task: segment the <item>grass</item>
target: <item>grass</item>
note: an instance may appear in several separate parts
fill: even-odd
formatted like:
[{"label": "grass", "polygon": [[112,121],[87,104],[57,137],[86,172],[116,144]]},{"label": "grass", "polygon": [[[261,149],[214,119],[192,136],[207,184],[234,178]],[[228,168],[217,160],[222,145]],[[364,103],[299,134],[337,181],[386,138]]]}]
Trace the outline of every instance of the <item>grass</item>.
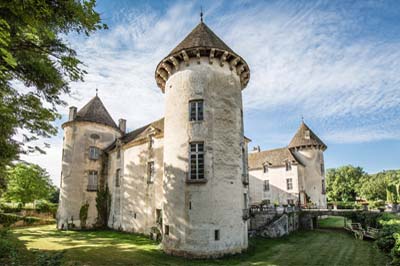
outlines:
[{"label": "grass", "polygon": [[343,228],[344,226],[344,217],[338,216],[328,216],[327,218],[323,218],[318,220],[318,224],[319,228]]},{"label": "grass", "polygon": [[23,265],[29,265],[34,259],[33,249],[45,250],[55,253],[59,251],[65,251],[63,261],[64,265],[205,265],[303,265],[361,265],[365,266],[374,265],[385,265],[388,261],[386,257],[376,249],[371,242],[356,240],[345,232],[322,229],[311,231],[299,231],[287,237],[276,239],[265,239],[257,238],[251,240],[251,248],[247,253],[221,259],[209,260],[197,260],[191,261],[180,258],[169,256],[163,253],[158,245],[145,237],[137,235],[112,231],[87,231],[83,232],[71,231],[58,231],[52,226],[44,226],[14,229],[8,237],[17,245],[21,255]]}]

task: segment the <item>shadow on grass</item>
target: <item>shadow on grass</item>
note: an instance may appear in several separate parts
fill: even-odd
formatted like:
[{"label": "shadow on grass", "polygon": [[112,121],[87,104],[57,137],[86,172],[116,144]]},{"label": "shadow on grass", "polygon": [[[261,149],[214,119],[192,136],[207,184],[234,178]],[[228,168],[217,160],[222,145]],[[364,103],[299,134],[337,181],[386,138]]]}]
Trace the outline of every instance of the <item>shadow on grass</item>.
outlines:
[{"label": "shadow on grass", "polygon": [[341,232],[325,230],[307,231],[301,231],[279,239],[267,239],[259,238],[251,239],[249,250],[245,253],[219,259],[203,260],[191,260],[167,255],[162,252],[158,244],[143,236],[113,231],[59,231],[50,227],[42,227],[13,230],[14,236],[25,251],[30,253],[28,249],[39,249],[53,255],[64,250],[63,265],[177,265],[283,265],[385,265],[386,261],[384,256],[374,249],[371,243],[355,240],[349,235]]}]

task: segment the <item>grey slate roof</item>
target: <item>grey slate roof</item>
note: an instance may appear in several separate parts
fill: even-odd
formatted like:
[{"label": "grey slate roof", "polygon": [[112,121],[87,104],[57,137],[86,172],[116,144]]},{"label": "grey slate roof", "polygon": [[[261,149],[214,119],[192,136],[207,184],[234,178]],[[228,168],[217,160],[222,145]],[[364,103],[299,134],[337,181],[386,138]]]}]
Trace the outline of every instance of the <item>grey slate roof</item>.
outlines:
[{"label": "grey slate roof", "polygon": [[[327,147],[319,137],[303,122],[302,122],[298,130],[295,135],[290,142],[288,146],[289,148],[293,148],[305,146],[322,146],[322,147],[324,151]],[[307,130],[309,130],[310,134],[310,138],[306,140],[305,135]]]},{"label": "grey slate roof", "polygon": [[95,97],[91,99],[88,103],[77,112],[76,116],[75,121],[86,121],[99,123],[113,127],[118,129],[118,127],[106,109],[99,97],[96,95]]},{"label": "grey slate roof", "polygon": [[198,47],[209,48],[215,48],[227,51],[233,53],[232,49],[227,46],[204,22],[200,22],[185,38],[183,41],[170,52],[169,56],[177,53],[185,49],[189,49]]},{"label": "grey slate roof", "polygon": [[257,152],[251,153],[249,153],[248,158],[248,163],[249,169],[258,169],[262,168],[264,164],[268,164],[268,166],[272,167],[283,166],[285,165],[285,161],[289,160],[291,163],[295,164],[299,164],[300,162],[296,160],[296,159],[291,152],[287,147],[283,147],[285,148],[280,148],[276,149]]}]

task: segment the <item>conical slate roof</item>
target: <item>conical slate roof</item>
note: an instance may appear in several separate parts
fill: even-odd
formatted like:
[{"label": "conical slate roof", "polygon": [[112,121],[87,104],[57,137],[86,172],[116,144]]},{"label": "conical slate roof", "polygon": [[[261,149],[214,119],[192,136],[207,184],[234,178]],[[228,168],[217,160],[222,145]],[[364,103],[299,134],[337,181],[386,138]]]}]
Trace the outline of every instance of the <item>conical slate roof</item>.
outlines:
[{"label": "conical slate roof", "polygon": [[91,99],[88,103],[77,112],[76,116],[75,121],[86,121],[99,123],[110,126],[116,128],[118,128],[116,124],[106,109],[99,97],[96,95],[95,97]]},{"label": "conical slate roof", "polygon": [[215,48],[233,53],[234,53],[204,22],[200,22],[185,38],[183,41],[170,52],[169,56],[177,53],[183,50],[188,49],[200,47],[203,48]]},{"label": "conical slate roof", "polygon": [[[290,142],[288,146],[290,148],[294,148],[306,146],[321,146],[324,151],[327,147],[317,135],[303,122],[302,122],[298,130],[295,135]],[[309,138],[308,135],[307,130],[308,132],[309,130]]]}]

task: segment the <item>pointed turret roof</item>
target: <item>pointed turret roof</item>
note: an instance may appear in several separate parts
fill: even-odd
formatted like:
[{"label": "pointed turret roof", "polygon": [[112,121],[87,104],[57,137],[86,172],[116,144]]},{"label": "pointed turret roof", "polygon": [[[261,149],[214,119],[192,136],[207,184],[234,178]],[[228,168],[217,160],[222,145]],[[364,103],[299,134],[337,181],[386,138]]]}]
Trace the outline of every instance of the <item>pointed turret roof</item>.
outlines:
[{"label": "pointed turret roof", "polygon": [[190,63],[190,58],[197,58],[197,63],[200,64],[200,57],[209,57],[209,63],[212,64],[214,60],[218,60],[222,68],[226,62],[229,66],[230,70],[236,72],[239,77],[243,90],[247,85],[250,78],[250,70],[244,59],[237,54],[226,44],[202,21],[162,60],[161,60],[156,69],[155,73],[155,77],[157,84],[164,93],[166,83],[168,79],[174,72],[179,70],[180,63],[184,61],[188,67]]},{"label": "pointed turret roof", "polygon": [[106,125],[119,129],[118,128],[116,124],[110,115],[102,102],[98,96],[96,95],[95,97],[91,99],[88,103],[77,112],[76,116],[75,121],[84,121],[100,123]]},{"label": "pointed turret roof", "polygon": [[232,49],[227,46],[204,22],[200,22],[184,39],[184,40],[180,43],[171,51],[169,55],[172,55],[178,53],[183,50],[195,48],[199,47],[204,48],[215,48],[233,53],[234,53]]},{"label": "pointed turret roof", "polygon": [[302,121],[302,122],[298,130],[295,135],[290,142],[288,146],[290,148],[295,148],[307,146],[316,146],[321,147],[324,151],[327,147],[319,137]]}]

